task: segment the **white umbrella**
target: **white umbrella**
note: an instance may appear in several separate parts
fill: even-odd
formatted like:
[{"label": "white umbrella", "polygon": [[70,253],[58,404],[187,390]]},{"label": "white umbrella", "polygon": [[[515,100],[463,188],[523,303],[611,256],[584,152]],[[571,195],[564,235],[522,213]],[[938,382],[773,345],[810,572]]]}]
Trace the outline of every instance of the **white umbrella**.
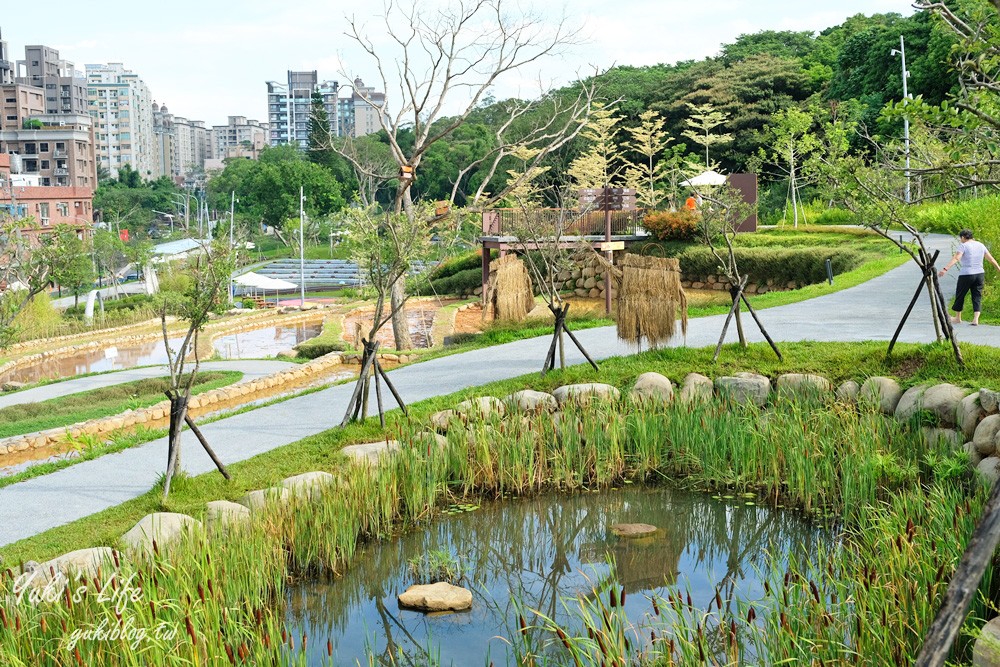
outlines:
[{"label": "white umbrella", "polygon": [[725,184],[728,177],[713,170],[709,170],[699,175],[687,180],[681,182],[681,186],[687,187],[708,186],[715,186]]}]

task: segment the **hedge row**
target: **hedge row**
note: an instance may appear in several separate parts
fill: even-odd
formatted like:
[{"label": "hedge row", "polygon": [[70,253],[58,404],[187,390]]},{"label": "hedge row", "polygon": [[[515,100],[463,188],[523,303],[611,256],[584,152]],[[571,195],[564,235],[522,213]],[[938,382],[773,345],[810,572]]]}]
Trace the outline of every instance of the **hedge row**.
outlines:
[{"label": "hedge row", "polygon": [[[827,279],[825,261],[831,259],[834,275],[853,270],[871,258],[871,254],[856,249],[823,247],[789,248],[737,248],[735,253],[740,272],[748,276],[752,284],[772,280],[779,284],[796,283],[802,285],[818,283]],[[683,276],[702,277],[719,274],[719,262],[707,247],[691,247],[678,255]]]},{"label": "hedge row", "polygon": [[[113,300],[106,300],[104,303],[105,312],[128,311],[137,310],[153,304],[154,298],[148,295],[142,294],[136,295],[126,296]],[[79,304],[66,309],[65,314],[71,316],[76,316],[83,315],[85,311],[85,306],[86,296],[83,295]],[[95,306],[95,310],[99,310],[99,306]]]},{"label": "hedge row", "polygon": [[[431,276],[429,281],[422,281],[414,292],[419,295],[458,295],[469,292],[482,285],[482,268],[478,265],[474,268],[464,269],[444,277]],[[477,262],[481,260],[477,256]]]}]

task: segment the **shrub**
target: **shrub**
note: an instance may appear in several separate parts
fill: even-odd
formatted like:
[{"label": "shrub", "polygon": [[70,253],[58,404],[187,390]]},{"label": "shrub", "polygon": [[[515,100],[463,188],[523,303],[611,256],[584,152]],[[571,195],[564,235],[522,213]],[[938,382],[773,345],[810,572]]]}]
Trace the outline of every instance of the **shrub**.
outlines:
[{"label": "shrub", "polygon": [[459,295],[470,292],[482,284],[482,269],[477,264],[476,268],[464,269],[444,277],[430,276],[428,281],[422,281],[414,292],[419,295],[448,294]]},{"label": "shrub", "polygon": [[[143,294],[124,296],[118,299],[108,300],[104,301],[104,308],[106,313],[117,312],[134,311],[147,308],[154,305],[154,297]],[[84,314],[85,310],[85,303],[81,303],[66,309],[65,313],[69,316],[80,316]]]},{"label": "shrub", "polygon": [[319,340],[317,341],[307,341],[299,344],[296,348],[300,357],[311,359],[315,359],[330,353],[344,351],[347,345],[342,341]]},{"label": "shrub", "polygon": [[857,224],[857,217],[850,211],[838,208],[829,208],[822,211],[818,217],[811,221],[812,224],[819,225],[848,225]]},{"label": "shrub", "polygon": [[[748,276],[751,283],[759,283],[771,280],[780,285],[791,283],[802,285],[818,283],[826,279],[825,260],[831,259],[834,273],[838,274],[857,268],[870,256],[866,253],[850,248],[840,249],[825,247],[787,248],[769,247],[753,248],[736,248],[736,256],[740,272]],[[682,276],[702,277],[719,274],[719,262],[707,247],[692,247],[678,255]]]},{"label": "shrub", "polygon": [[677,211],[654,211],[645,216],[643,224],[646,229],[659,239],[664,240],[691,240],[696,237],[698,230],[698,216],[693,212],[684,209]]}]

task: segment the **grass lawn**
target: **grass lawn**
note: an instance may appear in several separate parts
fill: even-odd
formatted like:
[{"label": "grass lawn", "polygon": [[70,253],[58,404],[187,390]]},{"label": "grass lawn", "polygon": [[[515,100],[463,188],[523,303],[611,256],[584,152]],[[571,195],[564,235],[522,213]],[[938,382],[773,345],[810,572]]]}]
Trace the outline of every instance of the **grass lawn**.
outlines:
[{"label": "grass lawn", "polygon": [[[997,386],[996,368],[1000,367],[1000,350],[980,346],[962,345],[968,367],[963,371],[956,367],[946,346],[936,345],[899,345],[892,360],[885,362],[885,342],[863,343],[806,343],[782,344],[785,360],[780,363],[766,345],[752,345],[745,351],[734,345],[726,346],[718,364],[711,363],[713,349],[666,349],[606,360],[596,372],[586,364],[550,373],[544,378],[534,373],[410,405],[410,419],[425,422],[430,414],[471,396],[488,395],[502,396],[525,387],[548,391],[562,384],[594,381],[607,382],[626,390],[641,372],[658,371],[678,383],[691,370],[717,377],[748,369],[772,376],[787,372],[821,373],[836,383],[849,379],[861,380],[870,375],[894,375],[906,386],[933,380],[946,381],[971,388]],[[161,510],[201,516],[207,501],[222,499],[238,500],[246,491],[272,486],[287,476],[314,470],[336,470],[343,465],[336,452],[347,444],[376,440],[397,432],[402,415],[397,410],[389,413],[386,431],[380,429],[377,418],[341,429],[333,429],[228,467],[234,478],[228,482],[214,472],[183,481],[164,505],[156,489],[126,503],[0,549],[0,555],[8,565],[29,559],[42,561],[62,553],[89,546],[111,545],[144,515]]]},{"label": "grass lawn", "polygon": [[[93,419],[119,414],[129,409],[137,409],[150,406],[164,400],[164,393],[170,386],[168,377],[140,380],[69,395],[40,402],[19,404],[0,409],[0,438],[26,434],[75,424]],[[241,379],[244,374],[236,371],[212,371],[199,374],[193,393],[197,394],[233,384]]]}]

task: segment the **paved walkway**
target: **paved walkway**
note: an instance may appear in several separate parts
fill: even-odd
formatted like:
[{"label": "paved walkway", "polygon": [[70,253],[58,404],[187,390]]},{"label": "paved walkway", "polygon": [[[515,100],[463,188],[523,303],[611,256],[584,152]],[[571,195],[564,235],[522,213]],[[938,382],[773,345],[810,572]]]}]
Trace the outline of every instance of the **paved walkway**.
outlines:
[{"label": "paved walkway", "polygon": [[[165,377],[170,373],[165,365],[159,365],[97,374],[49,384],[9,394],[0,394],[0,409],[14,405],[44,401],[73,394],[145,379]],[[273,360],[233,360],[205,362],[201,364],[201,371],[237,371],[244,374],[237,385],[277,373],[288,368],[299,365],[292,362]]]},{"label": "paved walkway", "polygon": [[[165,467],[166,438],[119,453],[85,462],[51,474],[0,489],[0,546],[79,519],[146,493],[154,484]],[[863,285],[812,300],[762,311],[762,318],[773,337],[781,341],[853,341],[889,339],[919,280],[919,270],[911,262]],[[342,385],[214,422],[202,429],[223,461],[234,463],[291,443],[337,425],[345,411],[353,385]],[[543,337],[445,357],[391,371],[393,381],[404,399],[410,403],[503,379],[539,371],[550,339]],[[593,357],[600,359],[631,354],[636,350],[618,340],[613,327],[584,330],[577,335]],[[693,347],[715,345],[725,316],[692,319],[686,341],[675,341]],[[901,334],[901,342],[931,342],[935,337],[925,296]],[[960,340],[1000,347],[1000,327],[962,325],[958,330]],[[185,469],[194,475],[214,469],[211,461],[186,433]],[[947,255],[955,242],[951,237],[933,236],[930,243]],[[745,328],[750,341],[763,340],[752,324]],[[568,348],[567,363],[583,363],[582,356]],[[954,288],[954,274],[942,281],[947,297]]]}]

